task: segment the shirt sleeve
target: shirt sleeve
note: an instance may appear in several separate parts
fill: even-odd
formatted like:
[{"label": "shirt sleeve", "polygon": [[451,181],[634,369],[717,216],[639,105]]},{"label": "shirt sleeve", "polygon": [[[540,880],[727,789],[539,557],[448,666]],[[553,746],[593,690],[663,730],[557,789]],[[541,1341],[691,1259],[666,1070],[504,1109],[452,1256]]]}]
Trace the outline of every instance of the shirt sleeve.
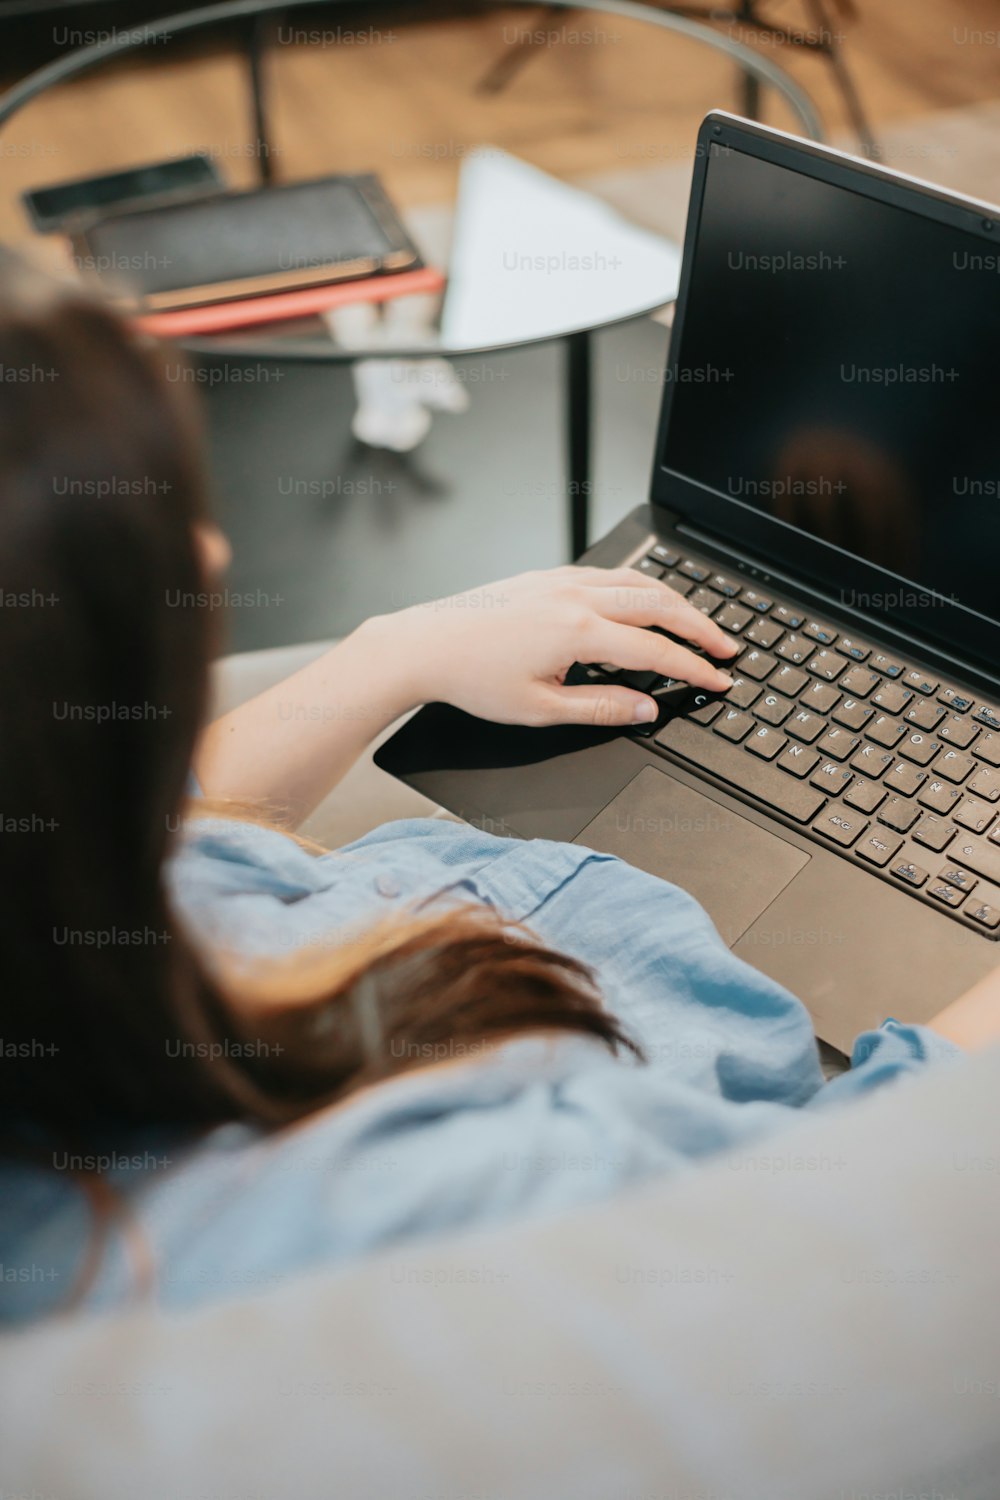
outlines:
[{"label": "shirt sleeve", "polygon": [[861,1033],[854,1043],[850,1069],[824,1086],[813,1098],[810,1105],[821,1106],[865,1095],[901,1077],[919,1072],[929,1065],[953,1060],[963,1055],[960,1048],[927,1027],[904,1023],[889,1017],[879,1028]]}]

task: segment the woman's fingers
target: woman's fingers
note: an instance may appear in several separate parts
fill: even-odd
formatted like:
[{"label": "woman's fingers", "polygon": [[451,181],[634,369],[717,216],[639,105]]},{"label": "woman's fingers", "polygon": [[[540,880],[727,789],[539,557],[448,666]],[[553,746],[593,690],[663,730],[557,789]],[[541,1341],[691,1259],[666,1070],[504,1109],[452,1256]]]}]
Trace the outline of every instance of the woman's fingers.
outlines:
[{"label": "woman's fingers", "polygon": [[658,714],[658,707],[654,700],[643,694],[615,684],[596,684],[568,687],[552,687],[547,689],[540,700],[539,721],[548,724],[583,724],[598,727],[615,727],[654,722]]},{"label": "woman's fingers", "polygon": [[613,620],[597,620],[587,646],[585,660],[610,662],[626,670],[653,671],[662,676],[675,677],[694,686],[706,688],[713,692],[725,692],[732,686],[733,679],[704,658],[652,631],[621,624]]},{"label": "woman's fingers", "polygon": [[590,600],[601,615],[622,624],[639,627],[659,627],[701,647],[712,655],[726,659],[738,653],[740,645],[708,616],[685,601],[682,597],[663,585],[642,583],[588,591]]}]

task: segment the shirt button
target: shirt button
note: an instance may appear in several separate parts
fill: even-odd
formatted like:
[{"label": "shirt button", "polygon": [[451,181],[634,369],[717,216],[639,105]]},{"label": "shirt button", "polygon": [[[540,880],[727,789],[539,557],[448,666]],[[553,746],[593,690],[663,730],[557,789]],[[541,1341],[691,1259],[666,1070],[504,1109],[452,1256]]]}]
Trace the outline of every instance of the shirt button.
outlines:
[{"label": "shirt button", "polygon": [[382,896],[388,899],[398,898],[401,892],[401,888],[397,880],[390,875],[382,873],[377,876],[375,882],[375,889]]}]

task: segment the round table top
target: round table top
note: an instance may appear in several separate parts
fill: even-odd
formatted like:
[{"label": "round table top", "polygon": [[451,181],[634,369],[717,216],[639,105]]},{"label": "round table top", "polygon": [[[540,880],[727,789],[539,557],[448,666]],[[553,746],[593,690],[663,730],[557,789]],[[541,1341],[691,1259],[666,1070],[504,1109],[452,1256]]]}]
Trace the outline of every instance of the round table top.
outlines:
[{"label": "round table top", "polygon": [[[125,32],[113,32],[39,70],[0,98],[0,125],[11,143],[40,96],[137,49],[160,58],[177,35],[235,20],[253,22],[261,49],[269,137],[245,157],[217,149],[208,109],[203,120],[178,120],[174,155],[200,150],[212,159],[226,188],[252,188],[262,152],[267,152],[276,185],[344,171],[375,172],[426,265],[443,273],[443,290],[347,303],[326,313],[182,337],[184,347],[201,354],[261,359],[338,360],[364,355],[419,358],[498,351],[607,326],[655,311],[675,298],[680,268],[679,247],[699,119],[650,135],[651,110],[631,108],[644,89],[655,105],[656,80],[682,77],[696,49],[711,48],[728,92],[748,75],[780,96],[794,128],[817,138],[822,133],[807,95],[772,61],[713,28],[627,0],[595,0],[548,11],[542,28],[535,8],[519,23],[517,6],[494,7],[496,23],[487,28],[475,13],[476,43],[458,80],[461,133],[441,118],[426,90],[427,22],[394,14],[393,25],[360,26],[355,5],[347,28],[307,13],[318,0],[230,0]],[[549,150],[518,123],[547,116],[564,116],[564,139],[587,137],[590,112],[606,132],[589,153],[591,171],[568,170],[572,150]],[[66,170],[74,155],[67,142],[52,163],[34,162],[35,186],[88,174]],[[329,97],[330,138],[317,147],[312,101]],[[359,95],[348,71],[354,64],[366,76],[368,93]],[[93,174],[125,166],[120,150]],[[308,124],[298,124],[295,97]],[[566,83],[568,59],[578,71]]]}]

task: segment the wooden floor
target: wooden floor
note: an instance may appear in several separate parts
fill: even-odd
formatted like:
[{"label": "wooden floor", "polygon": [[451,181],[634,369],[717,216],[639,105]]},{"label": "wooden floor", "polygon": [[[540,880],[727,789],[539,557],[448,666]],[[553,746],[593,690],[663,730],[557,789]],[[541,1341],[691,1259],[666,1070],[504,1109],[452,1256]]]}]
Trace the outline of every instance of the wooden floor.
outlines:
[{"label": "wooden floor", "polygon": [[[740,107],[733,66],[702,47],[648,27],[589,12],[567,11],[555,24],[544,8],[516,7],[463,18],[392,20],[390,11],[376,29],[318,40],[295,33],[334,27],[328,13],[295,12],[275,30],[267,68],[274,101],[275,173],[288,179],[330,170],[377,170],[402,205],[448,199],[463,156],[474,145],[493,142],[566,179],[669,163],[690,154],[697,120],[709,106]],[[0,133],[0,236],[17,240],[27,232],[17,195],[27,187],[198,149],[214,152],[225,177],[235,186],[255,180],[242,62],[226,45],[176,40],[49,93],[24,111]],[[856,0],[859,18],[833,22],[876,132],[916,116],[994,101],[1000,80],[1000,0]],[[849,123],[828,65],[821,57],[751,35],[746,39],[783,65],[813,95],[830,135],[841,137]],[[556,29],[531,51],[518,75],[502,93],[490,95],[476,88],[489,68],[523,33],[540,27]],[[771,0],[769,18],[797,31],[809,30],[808,11],[802,0]],[[764,116],[777,125],[793,123],[786,106],[770,98]]]}]

